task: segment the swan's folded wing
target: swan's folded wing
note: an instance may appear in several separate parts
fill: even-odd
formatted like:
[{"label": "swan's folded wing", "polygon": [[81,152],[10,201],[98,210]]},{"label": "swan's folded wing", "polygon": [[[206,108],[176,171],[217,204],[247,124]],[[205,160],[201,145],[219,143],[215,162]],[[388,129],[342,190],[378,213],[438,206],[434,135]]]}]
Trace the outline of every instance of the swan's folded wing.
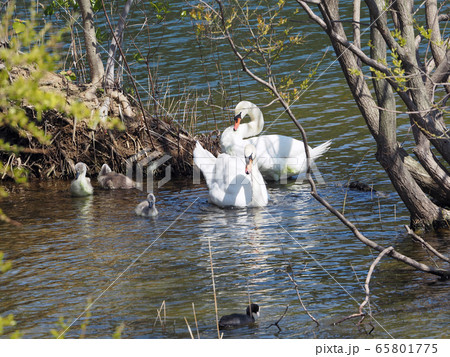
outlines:
[{"label": "swan's folded wing", "polygon": [[311,150],[311,156],[314,160],[315,159],[319,157],[329,150],[332,142],[332,140],[328,140],[328,141],[316,147]]}]

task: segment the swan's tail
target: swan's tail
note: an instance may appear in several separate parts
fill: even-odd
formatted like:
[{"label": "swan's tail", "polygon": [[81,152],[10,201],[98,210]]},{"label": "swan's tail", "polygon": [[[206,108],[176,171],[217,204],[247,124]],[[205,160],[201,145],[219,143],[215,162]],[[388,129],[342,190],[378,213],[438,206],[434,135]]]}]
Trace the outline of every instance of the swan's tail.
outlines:
[{"label": "swan's tail", "polygon": [[330,140],[312,149],[310,153],[311,158],[314,160],[318,158],[328,151],[331,145],[332,141],[333,140]]},{"label": "swan's tail", "polygon": [[216,162],[216,159],[213,154],[212,154],[201,146],[201,145],[197,140],[196,146],[193,152],[194,162],[196,166],[200,169],[204,176],[208,186],[209,186],[210,182],[212,178]]}]

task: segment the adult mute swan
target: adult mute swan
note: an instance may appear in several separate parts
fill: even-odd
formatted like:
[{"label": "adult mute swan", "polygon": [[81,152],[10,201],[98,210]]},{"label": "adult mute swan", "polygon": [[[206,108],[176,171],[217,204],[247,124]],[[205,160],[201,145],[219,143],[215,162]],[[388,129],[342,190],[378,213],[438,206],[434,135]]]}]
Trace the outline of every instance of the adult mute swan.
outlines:
[{"label": "adult mute swan", "polygon": [[90,182],[90,178],[86,177],[87,166],[84,162],[80,162],[75,165],[75,174],[76,172],[75,180],[71,181],[70,191],[72,196],[80,197],[92,195],[93,193],[93,188]]},{"label": "adult mute swan", "polygon": [[107,164],[103,164],[102,168],[98,175],[97,179],[102,188],[107,189],[130,189],[136,187],[135,182],[128,177],[122,174],[114,172]]},{"label": "adult mute swan", "polygon": [[[261,110],[253,103],[246,101],[242,101],[235,107],[235,124],[224,130],[220,140],[222,151],[232,155],[241,156],[246,145],[251,144],[255,146],[258,154],[258,166],[261,173],[266,179],[277,181],[303,173],[307,171],[306,156],[303,142],[287,136],[279,135],[266,135],[256,136],[262,131],[264,124],[264,119]],[[331,140],[313,148],[309,147],[310,158],[314,160],[318,158],[328,150],[331,144]],[[247,115],[250,117],[251,122],[241,124],[241,120]]]},{"label": "adult mute swan", "polygon": [[148,195],[146,200],[139,203],[135,209],[135,213],[140,216],[148,217],[152,217],[157,216],[158,212],[155,205],[156,200],[154,195],[151,193]]},{"label": "adult mute swan", "polygon": [[214,204],[220,207],[259,207],[267,205],[268,201],[268,195],[264,180],[258,169],[257,165],[253,163],[256,157],[255,147],[252,145],[247,145],[244,149],[244,154],[240,157],[231,156],[227,154],[220,154],[217,158],[208,151],[203,148],[198,141],[194,150],[194,162],[201,170],[209,188],[209,201]]}]

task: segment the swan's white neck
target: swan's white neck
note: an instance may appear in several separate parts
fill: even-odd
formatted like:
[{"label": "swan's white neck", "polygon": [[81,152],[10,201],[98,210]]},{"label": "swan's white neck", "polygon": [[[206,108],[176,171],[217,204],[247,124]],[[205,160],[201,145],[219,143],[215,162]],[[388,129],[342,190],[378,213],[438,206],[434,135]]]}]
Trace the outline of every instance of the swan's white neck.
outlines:
[{"label": "swan's white neck", "polygon": [[260,182],[258,181],[263,180],[262,176],[260,173],[256,163],[254,162],[252,167],[252,171],[250,173],[250,179],[252,187],[252,198],[250,206],[256,207],[264,206],[263,197],[262,193],[261,186],[265,182]]},{"label": "swan's white neck", "polygon": [[[263,115],[261,111],[258,107],[254,106],[248,110],[246,114],[248,114],[250,118],[250,122],[248,123],[240,124],[237,131],[241,136],[242,138],[246,138],[254,136],[260,134],[263,129],[264,125],[264,120]],[[245,115],[244,113],[242,119]]]},{"label": "swan's white neck", "polygon": [[261,111],[258,107],[254,106],[242,112],[242,120],[247,113],[250,118],[250,123],[244,123],[239,125],[238,129],[234,132],[234,126],[231,126],[225,129],[221,136],[220,142],[223,151],[236,156],[242,155],[241,151],[236,149],[242,149],[244,145],[242,141],[243,139],[258,135],[263,130],[264,124],[264,120],[263,115]]}]

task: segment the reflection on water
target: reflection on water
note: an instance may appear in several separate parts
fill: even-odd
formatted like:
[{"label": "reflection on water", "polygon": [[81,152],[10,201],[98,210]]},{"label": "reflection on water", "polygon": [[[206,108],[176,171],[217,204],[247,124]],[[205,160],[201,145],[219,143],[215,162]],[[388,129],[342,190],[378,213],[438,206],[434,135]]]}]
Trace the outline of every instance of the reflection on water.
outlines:
[{"label": "reflection on water", "polygon": [[[91,309],[91,314],[86,337],[110,337],[120,323],[125,323],[124,337],[162,338],[189,338],[184,316],[194,329],[193,303],[201,337],[216,337],[214,303],[209,255],[208,239],[211,245],[219,315],[244,311],[249,298],[261,305],[261,316],[257,326],[224,331],[225,338],[268,337],[278,338],[331,337],[367,337],[350,322],[336,327],[330,324],[355,311],[364,297],[362,285],[374,253],[355,240],[333,217],[327,213],[310,197],[308,185],[294,183],[269,186],[270,202],[266,208],[242,209],[221,209],[209,204],[204,184],[195,185],[189,180],[173,180],[155,192],[160,214],[152,220],[134,215],[134,208],[147,194],[139,191],[104,191],[97,187],[93,197],[75,198],[69,196],[66,182],[33,183],[27,188],[21,188],[2,202],[2,208],[10,212],[13,218],[23,223],[23,227],[0,226],[0,248],[14,263],[13,269],[0,277],[0,314],[13,313],[25,337],[49,337],[59,317],[64,317],[68,323],[82,314],[90,297],[93,301],[100,296]],[[443,337],[449,284],[415,272],[391,260],[383,260],[371,281],[372,307],[376,319],[374,337]],[[370,193],[348,191],[346,213],[371,235],[370,229],[380,243],[391,241],[394,229],[407,221],[399,207],[394,218],[392,211],[393,196],[372,197]],[[344,191],[338,185],[329,183],[320,188],[322,194],[338,206],[343,203]],[[301,296],[309,311],[322,323],[318,328],[302,310],[292,283],[285,272],[292,267]],[[424,256],[423,250],[399,233],[395,241],[399,249],[414,256]],[[268,326],[280,317],[289,303],[289,310],[281,323],[282,331]],[[78,337],[83,317],[75,323],[68,337]],[[157,315],[164,301],[166,322],[163,327]],[[431,238],[438,248],[444,248],[444,238],[437,235]],[[383,232],[376,221],[380,213],[382,217]],[[374,213],[366,217],[372,208]]]}]

